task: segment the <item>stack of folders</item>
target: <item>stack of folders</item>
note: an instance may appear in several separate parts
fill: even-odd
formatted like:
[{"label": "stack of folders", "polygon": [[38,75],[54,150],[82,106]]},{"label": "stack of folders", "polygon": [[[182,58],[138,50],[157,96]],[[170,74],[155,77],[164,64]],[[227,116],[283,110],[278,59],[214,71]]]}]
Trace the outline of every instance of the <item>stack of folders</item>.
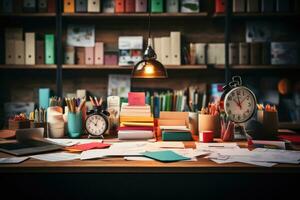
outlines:
[{"label": "stack of folders", "polygon": [[0,12],[5,13],[48,13],[55,13],[55,0],[8,0],[1,0],[0,3],[1,3],[0,8]]},{"label": "stack of folders", "polygon": [[118,138],[121,139],[150,139],[154,137],[153,128],[154,124],[153,123],[153,119],[150,107],[149,105],[141,106],[131,106],[126,103],[123,103],[121,107],[120,118],[120,127],[118,133]]},{"label": "stack of folders", "polygon": [[41,39],[37,39],[36,33],[32,32],[25,33],[25,39],[24,41],[23,30],[22,28],[5,28],[5,63],[8,64],[24,65],[24,64],[28,65],[43,64],[55,64],[55,54],[54,56],[55,43],[54,34],[46,34]]},{"label": "stack of folders", "polygon": [[162,136],[162,140],[165,141],[191,141],[192,139],[191,133],[190,129],[185,126],[162,126],[158,127],[160,128]]}]

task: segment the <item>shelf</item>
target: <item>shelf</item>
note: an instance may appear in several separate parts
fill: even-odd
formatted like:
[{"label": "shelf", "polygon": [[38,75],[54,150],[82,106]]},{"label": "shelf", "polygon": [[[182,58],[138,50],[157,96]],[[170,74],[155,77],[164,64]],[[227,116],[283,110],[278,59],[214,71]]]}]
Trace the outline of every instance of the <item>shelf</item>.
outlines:
[{"label": "shelf", "polygon": [[[285,13],[280,12],[268,13],[250,13],[244,12],[246,13],[233,13],[232,16],[234,18],[253,18],[268,17],[272,18],[272,17],[276,18],[277,17],[300,17],[300,13],[295,12]],[[212,17],[219,18],[225,17],[225,13],[214,13]]]},{"label": "shelf", "polygon": [[56,15],[56,13],[0,13],[0,17],[13,17],[11,18],[15,17],[19,18],[20,17],[39,17],[37,18],[44,17],[55,17]]},{"label": "shelf", "polygon": [[[230,69],[234,69],[245,70],[249,69],[268,70],[276,70],[293,69],[300,70],[300,64],[298,65],[236,65],[230,66]],[[215,68],[218,69],[225,69],[225,66],[223,65],[215,65]]]},{"label": "shelf", "polygon": [[[62,13],[62,16],[66,18],[82,18],[80,17],[89,18],[116,18],[120,19],[125,18],[148,18],[148,13]],[[207,17],[209,13],[205,12],[201,12],[199,13],[151,13],[151,18],[184,18],[203,17]]]},{"label": "shelf", "polygon": [[[132,70],[132,66],[128,66],[110,65],[63,65],[63,69],[83,69],[81,70],[88,69],[93,69],[110,70]],[[207,66],[205,65],[182,65],[178,66],[174,65],[168,65],[167,64],[166,69],[171,70],[192,70],[207,69]]]},{"label": "shelf", "polygon": [[6,70],[15,69],[26,69],[24,70],[29,69],[56,69],[56,65],[48,65],[43,64],[39,65],[0,65],[0,69],[8,69]]},{"label": "shelf", "polygon": [[279,122],[279,128],[282,129],[289,129],[296,130],[300,130],[300,123],[298,122]]}]

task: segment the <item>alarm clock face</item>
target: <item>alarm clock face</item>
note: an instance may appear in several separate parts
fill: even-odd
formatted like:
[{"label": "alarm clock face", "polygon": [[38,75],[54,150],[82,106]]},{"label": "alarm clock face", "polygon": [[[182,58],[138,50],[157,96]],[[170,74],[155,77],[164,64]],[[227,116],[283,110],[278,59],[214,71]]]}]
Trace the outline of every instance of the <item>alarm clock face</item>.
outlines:
[{"label": "alarm clock face", "polygon": [[94,136],[102,136],[100,135],[104,134],[108,127],[108,121],[103,116],[98,114],[93,114],[95,115],[88,116],[87,120],[86,121],[86,129],[88,133]]},{"label": "alarm clock face", "polygon": [[225,112],[230,120],[234,122],[239,123],[245,122],[251,118],[254,114],[256,109],[256,98],[252,91],[245,87],[236,87],[227,93],[224,100],[224,106]]}]

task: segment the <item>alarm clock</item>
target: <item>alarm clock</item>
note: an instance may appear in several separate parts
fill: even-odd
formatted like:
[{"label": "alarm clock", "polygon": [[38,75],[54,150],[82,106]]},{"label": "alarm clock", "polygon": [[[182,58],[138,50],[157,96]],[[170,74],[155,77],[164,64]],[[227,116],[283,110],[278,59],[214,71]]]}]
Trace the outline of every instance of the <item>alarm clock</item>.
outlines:
[{"label": "alarm clock", "polygon": [[108,118],[110,113],[104,110],[100,107],[98,107],[93,110],[89,111],[87,117],[85,121],[85,128],[88,134],[89,134],[89,138],[103,138],[103,134],[108,130],[109,130],[109,122]]},{"label": "alarm clock", "polygon": [[257,103],[256,98],[253,92],[248,88],[244,86],[242,86],[242,82],[241,77],[237,76],[234,76],[229,84],[223,87],[224,92],[221,98],[221,106],[225,112],[229,120],[230,120],[236,123],[243,123],[247,121],[252,118],[256,111],[256,105]]}]

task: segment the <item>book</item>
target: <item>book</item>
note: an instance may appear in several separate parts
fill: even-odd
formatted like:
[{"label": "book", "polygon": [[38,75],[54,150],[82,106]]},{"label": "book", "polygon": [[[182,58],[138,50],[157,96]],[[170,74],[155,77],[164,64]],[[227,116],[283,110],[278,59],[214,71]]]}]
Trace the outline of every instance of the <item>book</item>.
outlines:
[{"label": "book", "polygon": [[240,64],[239,63],[239,47],[237,43],[230,43],[229,46],[229,64],[234,65]]},{"label": "book", "polygon": [[35,55],[36,51],[35,47],[36,47],[35,37],[35,33],[25,33],[25,64],[30,65],[35,65],[35,58],[36,60]]},{"label": "book", "polygon": [[45,64],[55,64],[55,47],[54,40],[55,42],[54,34],[46,34],[45,37]]},{"label": "book", "polygon": [[68,46],[81,47],[94,47],[95,45],[95,26],[91,25],[74,25],[70,24],[72,25],[68,25],[67,32],[67,44]]},{"label": "book", "polygon": [[75,0],[75,11],[78,13],[82,13],[87,12],[88,3],[87,1],[89,0]]},{"label": "book", "polygon": [[239,64],[242,65],[248,65],[249,63],[249,44],[247,43],[239,43]]},{"label": "book", "polygon": [[124,13],[125,11],[125,0],[115,0],[115,13]]},{"label": "book", "polygon": [[215,0],[215,12],[218,13],[224,13],[225,11],[225,1],[227,0]]},{"label": "book", "polygon": [[75,11],[75,0],[64,0],[64,13],[74,13]]},{"label": "book", "polygon": [[204,43],[197,43],[195,44],[196,54],[196,64],[205,64],[206,62],[206,45],[208,44]]},{"label": "book", "polygon": [[88,12],[92,12],[96,13],[100,12],[101,3],[100,0],[88,0],[87,5],[87,10]]},{"label": "book", "polygon": [[143,92],[129,92],[128,95],[128,105],[131,106],[144,106],[145,104],[145,93]]},{"label": "book", "polygon": [[143,41],[143,37],[141,36],[120,36],[118,40],[119,58],[119,65],[124,66],[133,65],[142,60]]},{"label": "book", "polygon": [[170,60],[170,64],[175,65],[181,65],[181,32],[171,32],[170,35],[170,46],[171,50],[170,55],[171,56]]},{"label": "book", "polygon": [[271,41],[272,35],[272,26],[270,23],[263,21],[250,21],[246,23],[246,42],[267,42]]},{"label": "book", "polygon": [[248,0],[247,3],[247,12],[257,12],[261,11],[259,9],[259,0]]},{"label": "book", "polygon": [[118,131],[118,138],[121,140],[131,140],[148,139],[152,139],[154,136],[154,132],[152,131],[144,131],[146,130],[141,131],[137,131],[131,130],[133,131]]},{"label": "book", "polygon": [[179,0],[166,0],[166,12],[169,13],[178,13],[179,11]]},{"label": "book", "polygon": [[122,116],[122,111],[121,109],[120,118],[120,122],[153,122],[153,117],[151,116]]},{"label": "book", "polygon": [[262,57],[262,43],[254,42],[256,43],[250,43],[250,64],[253,65],[258,65],[263,63],[261,61]]}]

